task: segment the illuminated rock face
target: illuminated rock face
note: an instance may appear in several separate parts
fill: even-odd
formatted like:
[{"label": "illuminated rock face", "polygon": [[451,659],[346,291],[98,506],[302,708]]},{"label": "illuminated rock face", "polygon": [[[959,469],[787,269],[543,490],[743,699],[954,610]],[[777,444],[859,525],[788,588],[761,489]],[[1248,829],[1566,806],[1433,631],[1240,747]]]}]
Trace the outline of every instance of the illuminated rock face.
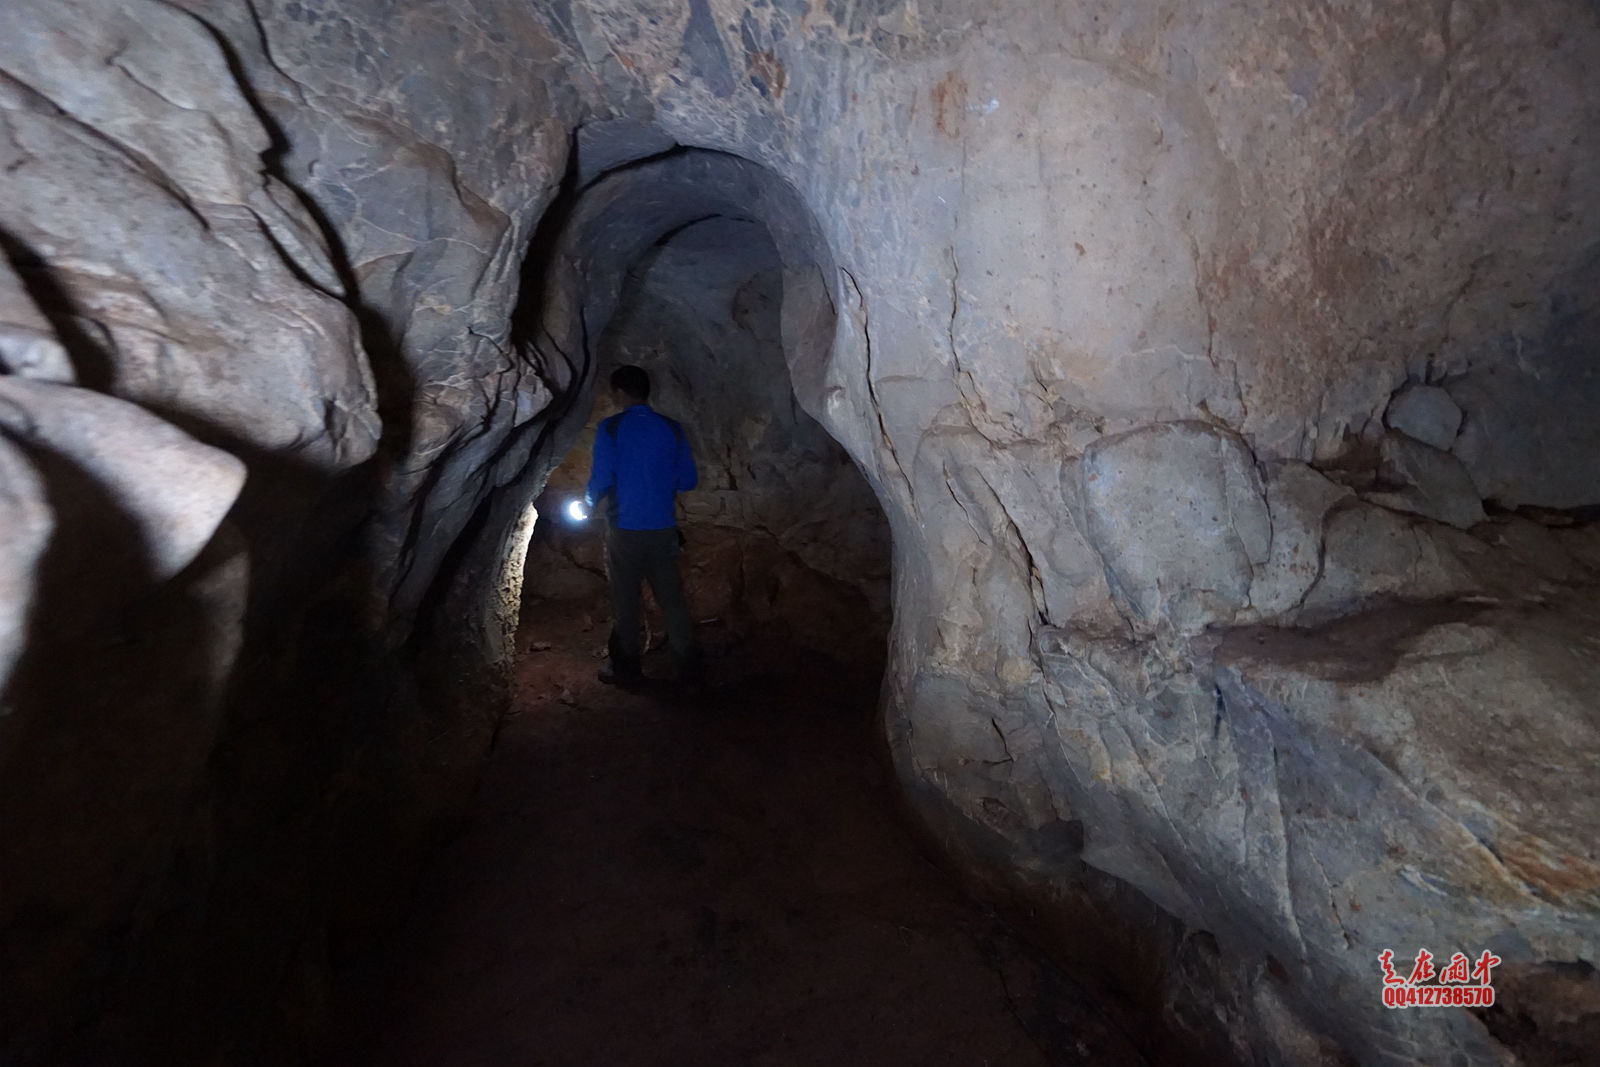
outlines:
[{"label": "illuminated rock face", "polygon": [[[0,1028],[27,1055],[72,1029],[89,990],[112,990],[85,1048],[153,1041],[141,992],[182,971],[181,995],[265,1005],[242,1029],[314,1028],[314,1001],[260,991],[311,988],[318,961],[377,920],[392,872],[414,858],[490,736],[492,702],[440,687],[507,656],[501,561],[527,503],[583,424],[593,369],[585,346],[608,322],[624,271],[690,209],[764,224],[782,260],[781,340],[797,399],[854,458],[890,521],[896,561],[885,726],[906,792],[956,858],[1029,893],[1065,929],[1136,927],[1173,1019],[1280,1063],[1346,1050],[1363,1061],[1538,1060],[1489,1014],[1382,1008],[1376,954],[1493,950],[1544,1041],[1562,1036],[1531,990],[1596,1011],[1596,686],[1594,505],[1600,504],[1600,383],[1593,360],[1600,291],[1600,29],[1584,3],[1400,5],[1338,12],[1172,3],[869,5],[340,0],[19,0],[0,8],[0,368],[26,381],[0,392],[0,668],[9,671],[0,737],[5,868],[29,871],[0,904],[7,941],[40,979],[7,1001]],[[723,162],[673,162],[677,145],[726,152]],[[161,1039],[222,1041],[198,1021]],[[102,455],[149,451],[147,471]]]}]

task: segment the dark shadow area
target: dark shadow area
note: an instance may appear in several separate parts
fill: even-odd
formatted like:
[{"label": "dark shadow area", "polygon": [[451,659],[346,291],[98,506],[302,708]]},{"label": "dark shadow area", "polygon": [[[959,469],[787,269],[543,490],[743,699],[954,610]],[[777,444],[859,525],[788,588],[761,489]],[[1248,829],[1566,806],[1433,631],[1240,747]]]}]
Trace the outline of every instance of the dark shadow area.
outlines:
[{"label": "dark shadow area", "polygon": [[226,677],[213,647],[232,614],[227,578],[243,556],[238,533],[225,527],[195,561],[169,582],[157,583],[141,526],[106,487],[67,456],[6,436],[38,474],[55,525],[36,571],[26,644],[4,693],[0,729],[0,863],[5,886],[0,911],[0,974],[6,975],[0,1009],[5,1063],[56,1062],[68,1035],[103,1011],[110,986],[131,964],[153,922],[148,880],[170,857],[183,811],[217,727],[215,698]]},{"label": "dark shadow area", "polygon": [[[594,269],[619,283],[598,341],[582,343],[598,384],[588,419],[536,503],[540,514],[524,567],[513,706],[462,834],[434,858],[407,930],[389,954],[367,960],[345,983],[352,1026],[330,1062],[399,1064],[456,1061],[495,1063],[1142,1063],[1136,1052],[1059,969],[959,891],[922,853],[903,823],[873,725],[889,620],[889,530],[873,493],[846,453],[795,401],[784,346],[785,259],[756,211],[692,210],[640,239],[635,259]],[[604,380],[620,363],[643,365],[653,377],[652,407],[683,423],[699,466],[700,486],[679,500],[686,578],[711,688],[694,694],[672,683],[660,617],[647,610],[646,688],[627,692],[598,682],[610,625],[601,522],[566,519],[565,505],[584,491],[596,425],[615,409]],[[579,331],[591,326],[588,298],[580,298]]]},{"label": "dark shadow area", "polygon": [[67,353],[78,385],[109,393],[114,383],[114,363],[104,344],[91,335],[89,319],[82,316],[75,302],[41,257],[14,234],[0,227],[0,251],[17,275],[32,301],[48,322]]},{"label": "dark shadow area", "polygon": [[686,699],[663,683],[636,694],[598,684],[594,671],[605,636],[604,602],[593,598],[529,605],[521,635],[513,707],[463,831],[431,864],[408,926],[389,955],[349,985],[352,1026],[330,1063],[383,1065],[486,1064],[882,1064],[1131,1065],[1145,1062],[1105,1009],[992,913],[971,902],[921,850],[898,816],[891,776],[873,754],[876,664],[847,662],[758,637],[743,641],[718,664],[719,684],[707,698]]},{"label": "dark shadow area", "polygon": [[690,600],[712,656],[726,654],[731,643],[757,635],[848,661],[881,661],[888,627],[889,531],[875,497],[847,454],[797,403],[789,383],[780,318],[785,295],[783,262],[765,225],[739,216],[698,214],[667,231],[626,271],[616,309],[598,347],[596,400],[583,431],[537,502],[540,515],[524,574],[524,598],[531,602],[589,596],[604,587],[603,518],[575,524],[564,512],[567,501],[582,497],[597,425],[616,408],[604,384],[611,370],[626,363],[641,366],[653,377],[652,407],[683,424],[699,466],[700,486],[680,499],[680,527],[685,533],[684,563]]},{"label": "dark shadow area", "polygon": [[[117,555],[118,546],[140,546],[138,523],[70,463],[41,453],[29,456],[44,478],[57,523],[39,578],[27,646],[7,698],[14,713],[0,717],[6,902],[3,974],[30,978],[5,984],[5,1063],[298,1062],[308,1054],[297,1042],[321,1029],[329,965],[366,948],[404,912],[413,878],[463,775],[451,746],[427,741],[471,729],[446,720],[457,693],[439,692],[423,651],[386,646],[367,540],[384,468],[411,449],[415,381],[383,311],[361,300],[355,272],[335,227],[283,170],[289,139],[258,95],[228,38],[212,30],[240,88],[271,140],[261,164],[310,214],[320,232],[374,374],[383,433],[374,459],[339,474],[258,448],[194,413],[148,402],[144,406],[191,435],[245,460],[249,478],[222,528],[197,561],[165,585],[151,581],[145,560]],[[80,386],[115,394],[114,358],[70,297],[70,285],[21,242],[0,232],[0,248],[67,350]],[[327,292],[276,243],[286,267],[302,282]]]}]

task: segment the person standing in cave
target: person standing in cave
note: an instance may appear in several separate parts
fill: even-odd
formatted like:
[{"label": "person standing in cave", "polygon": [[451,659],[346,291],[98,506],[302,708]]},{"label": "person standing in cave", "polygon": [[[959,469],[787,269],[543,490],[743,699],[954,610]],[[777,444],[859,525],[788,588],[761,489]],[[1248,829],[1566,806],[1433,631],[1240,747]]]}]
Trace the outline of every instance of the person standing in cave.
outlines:
[{"label": "person standing in cave", "polygon": [[656,412],[648,403],[651,385],[648,373],[638,366],[626,365],[616,368],[609,379],[614,401],[623,410],[601,422],[596,432],[585,501],[591,511],[607,499],[606,555],[612,614],[608,664],[598,672],[602,683],[630,685],[643,682],[640,625],[640,581],[648,581],[665,618],[669,641],[681,683],[695,687],[701,683],[700,663],[680,567],[682,537],[676,523],[676,493],[694,489],[699,478],[686,434],[678,423]]}]

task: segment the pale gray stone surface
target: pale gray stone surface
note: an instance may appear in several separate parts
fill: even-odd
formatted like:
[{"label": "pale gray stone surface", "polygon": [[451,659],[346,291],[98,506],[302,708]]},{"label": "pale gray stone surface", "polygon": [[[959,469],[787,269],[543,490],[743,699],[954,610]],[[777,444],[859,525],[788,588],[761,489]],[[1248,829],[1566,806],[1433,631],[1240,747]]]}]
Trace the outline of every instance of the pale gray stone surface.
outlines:
[{"label": "pale gray stone surface", "polygon": [[1316,582],[1302,600],[1296,618],[1321,621],[1355,610],[1382,596],[1449,599],[1477,592],[1478,584],[1459,554],[1462,541],[1449,537],[1450,530],[1366,503],[1351,503],[1334,509],[1325,518],[1323,530],[1322,566]]},{"label": "pale gray stone surface", "polygon": [[140,407],[88,390],[8,376],[0,378],[0,431],[15,441],[72,462],[106,498],[133,520],[138,532],[137,546],[154,580],[169,580],[191,563],[213,536],[244,485],[246,466],[232,454],[202,444]]},{"label": "pale gray stone surface", "polygon": [[1351,490],[1338,485],[1299,461],[1281,461],[1265,466],[1266,499],[1271,525],[1271,543],[1267,560],[1255,568],[1250,589],[1250,606],[1258,618],[1268,618],[1289,612],[1299,604],[1322,574],[1324,517],[1335,503],[1351,495]]},{"label": "pale gray stone surface", "polygon": [[1437,449],[1448,451],[1461,428],[1462,412],[1446,390],[1438,386],[1408,384],[1392,397],[1384,413],[1384,422],[1391,429],[1405,434]]},{"label": "pale gray stone surface", "polygon": [[1380,444],[1380,474],[1384,480],[1400,486],[1398,490],[1366,493],[1364,498],[1385,506],[1417,514],[1466,530],[1486,518],[1478,491],[1468,470],[1455,456],[1402,433],[1390,431]]},{"label": "pale gray stone surface", "polygon": [[1253,570],[1268,559],[1272,529],[1260,477],[1248,448],[1236,437],[1198,423],[1165,423],[1103,439],[1090,446],[1077,470],[1085,530],[1090,542],[1104,560],[1114,593],[1124,602],[1137,632],[1150,633],[1164,623],[1183,635],[1197,632],[1210,624],[1229,622],[1248,602]]},{"label": "pale gray stone surface", "polygon": [[[1581,575],[1583,554],[1570,552],[1559,532],[1541,524],[1518,516],[1497,516],[1473,528],[1474,536],[1494,547],[1506,549],[1510,558],[1516,565],[1553,582],[1564,582]],[[1600,560],[1589,558],[1584,561],[1592,569]]]},{"label": "pale gray stone surface", "polygon": [[[1570,654],[1571,632],[1593,625],[1593,598],[1587,595],[1555,604],[1473,610],[1390,608],[1340,624],[1321,642],[1287,634],[1256,641],[1241,633],[1219,656],[1219,682],[1229,714],[1254,718],[1274,752],[1270,782],[1251,796],[1271,809],[1289,846],[1284,862],[1284,937],[1307,967],[1366,985],[1373,946],[1438,944],[1446,955],[1461,944],[1481,945],[1506,959],[1589,959],[1599,947],[1593,918],[1597,877],[1592,790],[1550,786],[1582,781],[1595,773],[1598,752],[1592,693],[1600,658]],[[1512,1057],[1466,1012],[1397,1028],[1373,996],[1311,1009],[1324,1019],[1347,1011],[1390,1033],[1374,1042],[1373,1056],[1394,1060],[1512,1062]]]},{"label": "pale gray stone surface", "polygon": [[309,464],[343,468],[371,456],[379,434],[371,372],[358,350],[354,319],[338,300],[300,278],[326,286],[336,282],[314,225],[299,204],[262,172],[261,155],[272,143],[232,77],[224,52],[201,25],[168,5],[148,0],[76,0],[61,4],[8,4],[0,15],[0,66],[10,75],[0,86],[0,197],[32,209],[10,213],[4,223],[13,263],[22,255],[42,263],[39,281],[57,290],[84,335],[73,347],[78,379],[187,421],[240,447],[288,453]]},{"label": "pale gray stone surface", "polygon": [[[1145,929],[1167,981],[1216,991],[1183,1025],[1225,1030],[1240,1057],[1296,1064],[1323,1038],[1364,1062],[1503,1061],[1514,1054],[1474,1015],[1376,1010],[1373,938],[1403,950],[1502,931],[1508,968],[1593,959],[1594,901],[1539,872],[1555,858],[1582,883],[1594,859],[1574,833],[1593,828],[1588,617],[1560,605],[1592,594],[1597,553],[1582,510],[1600,502],[1595,360],[1600,29],[1576,1],[1291,9],[1168,3],[868,5],[349,0],[15,0],[0,12],[0,363],[8,375],[67,383],[138,405],[250,466],[211,608],[162,615],[146,654],[195,646],[215,679],[235,661],[228,615],[255,573],[254,665],[306,646],[350,658],[247,673],[212,791],[190,802],[190,850],[216,866],[217,894],[249,882],[208,849],[214,810],[261,844],[283,881],[370,889],[425,813],[474,763],[487,713],[430,721],[411,690],[383,688],[449,641],[453,680],[507,654],[501,559],[536,489],[578,431],[593,368],[585,338],[603,329],[628,262],[689,210],[764,221],[784,262],[783,342],[798,400],[854,457],[894,531],[894,645],[884,713],[902,782],[942,841],[1047,899],[1069,925],[1088,886],[1118,885],[1094,920]],[[730,153],[723,168],[601,176],[570,210],[577,230],[632,197],[607,228],[529,245],[568,174],[573,131],[595,123],[574,178],[673,143]],[[295,987],[282,960],[324,959],[319,903],[288,893],[289,905],[227,927],[255,931],[256,991]],[[21,459],[7,468],[6,619],[39,618],[26,573],[49,548]],[[1452,622],[1421,615],[1398,660],[1356,673],[1338,623],[1490,599],[1486,614]],[[1498,778],[1451,721],[1556,747],[1577,788]],[[1374,489],[1363,454],[1388,423],[1460,460],[1466,472],[1391,444],[1389,472],[1412,486],[1380,508],[1335,486]],[[52,976],[17,1042],[77,1030],[69,1011],[99,979],[87,971]],[[1478,525],[1478,499],[1579,511],[1539,532]],[[162,879],[175,836],[137,836],[124,903]],[[1290,656],[1207,657],[1247,623],[1249,640],[1319,626]],[[1406,382],[1441,382],[1463,419],[1446,443],[1447,408],[1419,422]],[[324,777],[285,779],[270,761],[324,738]],[[131,910],[73,912],[74,943],[102,944]],[[181,719],[182,693],[156,687],[135,740]],[[337,848],[293,821],[310,806],[339,811]],[[240,998],[310,1031],[307,1009],[264,994]],[[1202,982],[1182,977],[1204,930],[1217,946]],[[307,699],[294,677],[358,677]],[[1464,834],[1516,853],[1495,868]],[[522,291],[530,246],[548,290]],[[87,729],[61,744],[93,767]],[[1386,731],[1415,728],[1415,747],[1387,748]],[[364,719],[348,696],[384,692]],[[175,781],[209,758],[185,751]],[[275,846],[263,825],[305,834]],[[259,805],[228,803],[261,782]]]}]

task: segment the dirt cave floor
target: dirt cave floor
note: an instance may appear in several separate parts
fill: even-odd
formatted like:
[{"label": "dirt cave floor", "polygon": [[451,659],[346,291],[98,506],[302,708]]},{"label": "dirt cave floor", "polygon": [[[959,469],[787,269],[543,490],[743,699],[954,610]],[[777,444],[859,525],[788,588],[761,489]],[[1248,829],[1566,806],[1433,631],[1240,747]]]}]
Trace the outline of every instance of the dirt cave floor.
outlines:
[{"label": "dirt cave floor", "polygon": [[[530,604],[520,634],[514,704],[465,823],[425,871],[411,917],[353,1007],[341,1063],[380,1065],[949,1065],[1144,1064],[1109,1012],[926,859],[899,812],[872,734],[877,669],[846,667],[755,642],[710,644],[709,692],[691,698],[664,682],[630,694],[595,679],[607,625],[603,605]],[[671,673],[657,653],[646,672]]]}]

